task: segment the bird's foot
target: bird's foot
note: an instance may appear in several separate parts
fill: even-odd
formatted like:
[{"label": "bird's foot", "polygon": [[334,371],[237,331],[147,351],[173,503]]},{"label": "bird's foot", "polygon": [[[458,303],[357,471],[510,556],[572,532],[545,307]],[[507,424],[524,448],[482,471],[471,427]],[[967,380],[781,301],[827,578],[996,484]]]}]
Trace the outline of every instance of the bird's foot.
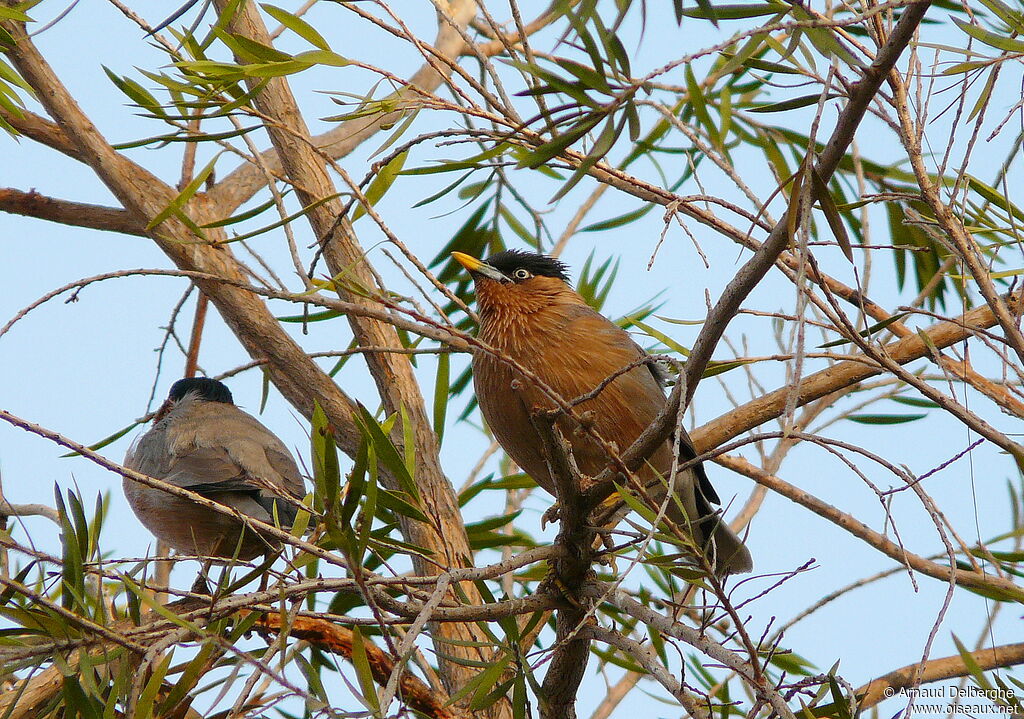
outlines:
[{"label": "bird's foot", "polygon": [[574,595],[573,591],[568,587],[564,583],[558,576],[557,572],[554,567],[550,567],[547,573],[540,583],[540,591],[546,591],[550,594],[559,596],[564,599],[567,603],[578,609],[583,610],[584,608],[580,602]]},{"label": "bird's foot", "polygon": [[558,502],[556,502],[545,511],[541,517],[540,524],[542,532],[544,530],[548,523],[554,523],[560,519],[561,508]]}]

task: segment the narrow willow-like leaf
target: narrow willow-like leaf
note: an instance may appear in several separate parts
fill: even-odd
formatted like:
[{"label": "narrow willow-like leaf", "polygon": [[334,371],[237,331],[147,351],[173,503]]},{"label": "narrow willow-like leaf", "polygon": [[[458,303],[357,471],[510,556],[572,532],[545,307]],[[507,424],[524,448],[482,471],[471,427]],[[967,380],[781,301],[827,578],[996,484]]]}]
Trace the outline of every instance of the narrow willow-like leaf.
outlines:
[{"label": "narrow willow-like leaf", "polygon": [[[412,124],[418,115],[419,109],[404,111],[403,119],[385,141],[367,156],[371,159],[383,152],[400,139]],[[389,129],[390,125],[386,128],[382,123],[381,130]]]},{"label": "narrow willow-like leaf", "polygon": [[768,15],[777,14],[786,7],[777,3],[768,2],[767,3],[735,4],[720,4],[712,5],[713,17],[709,14],[708,10],[699,3],[697,8],[681,9],[681,15],[685,17],[713,20],[722,20],[743,19]]},{"label": "narrow willow-like leaf", "polygon": [[164,678],[169,668],[174,653],[172,649],[164,654],[153,670],[141,693],[133,715],[139,719],[148,719],[152,716],[157,695],[162,687]]},{"label": "narrow willow-like leaf", "polygon": [[587,173],[597,163],[610,151],[623,128],[623,122],[616,123],[614,116],[609,116],[601,132],[590,151],[571,176],[555,194],[550,201],[555,202],[569,192]]},{"label": "narrow willow-like leaf", "polygon": [[[136,422],[100,440],[94,444],[88,445],[88,449],[96,451],[114,442],[127,434],[142,423]],[[79,452],[70,452],[59,456],[62,458],[67,458],[80,456]]]},{"label": "narrow willow-like leaf", "polygon": [[232,237],[224,241],[224,244],[236,242],[264,234],[271,230],[289,223],[300,217],[305,215],[312,210],[329,201],[340,196],[340,193],[335,193],[319,199],[311,203],[297,212],[282,219],[253,231],[240,235]]},{"label": "narrow willow-like leaf", "polygon": [[232,33],[216,27],[213,32],[239,58],[247,63],[274,63],[285,62],[293,60],[293,56],[240,34]]},{"label": "narrow willow-like leaf", "polygon": [[[904,312],[893,315],[872,325],[865,329],[858,332],[859,336],[867,338],[884,329],[890,325],[903,319],[909,314]],[[847,339],[839,339],[819,345],[818,348],[829,348],[846,344],[851,341]]]},{"label": "narrow willow-like leaf", "polygon": [[984,44],[1006,52],[1017,54],[1024,53],[1024,40],[1013,38],[1003,34],[992,32],[981,27],[952,16],[953,22],[968,35]]},{"label": "narrow willow-like leaf", "polygon": [[601,121],[602,117],[601,113],[593,113],[549,142],[543,144],[527,154],[524,158],[519,161],[519,166],[535,170],[560,154],[570,146],[589,132]]},{"label": "narrow willow-like leaf", "polygon": [[433,409],[433,425],[434,431],[438,438],[438,445],[442,443],[444,432],[450,386],[450,354],[444,352],[438,356],[438,365],[435,379]]},{"label": "narrow willow-like leaf", "polygon": [[687,65],[685,73],[689,102],[689,107],[693,112],[708,136],[713,146],[717,148],[721,147],[721,139],[717,128],[710,115],[707,99],[690,65]]},{"label": "narrow willow-like leaf", "polygon": [[469,158],[459,161],[452,160],[442,161],[440,165],[431,167],[421,167],[402,170],[399,174],[408,175],[420,175],[441,173],[467,169],[476,169],[484,165],[487,160],[499,156],[508,149],[508,143],[500,143],[493,147]]},{"label": "narrow willow-like leaf", "polygon": [[332,514],[340,493],[340,471],[333,428],[319,403],[315,399],[311,424],[311,447],[313,458],[314,481],[318,495],[322,501],[322,507],[316,507],[328,514]]},{"label": "narrow willow-like leaf", "polygon": [[928,414],[856,414],[846,417],[851,421],[861,424],[878,425],[888,425],[901,424],[910,422],[925,418]]},{"label": "narrow willow-like leaf", "polygon": [[399,483],[400,487],[418,502],[419,498],[418,490],[403,458],[380,425],[363,405],[359,404],[357,421],[369,440],[378,458],[395,476]]},{"label": "narrow willow-like leaf", "polygon": [[324,38],[314,27],[298,16],[271,4],[264,3],[260,6],[277,21],[316,47],[330,52],[330,46]]},{"label": "narrow willow-like leaf", "polygon": [[352,662],[355,669],[363,700],[371,710],[376,713],[380,711],[379,701],[374,680],[367,655],[363,637],[358,625],[353,625],[351,629],[352,635]]},{"label": "narrow willow-like leaf", "polygon": [[[197,175],[181,191],[165,208],[150,220],[146,227],[147,232],[158,226],[172,215],[176,215],[183,220],[187,219],[182,211],[182,208],[212,173],[221,153],[217,153]],[[198,226],[192,225],[198,230]]]},{"label": "narrow willow-like leaf", "polygon": [[651,211],[656,206],[652,203],[648,203],[638,209],[604,220],[587,225],[580,229],[579,232],[598,232],[625,226],[641,218]]},{"label": "narrow willow-like leaf", "polygon": [[[749,108],[749,112],[760,113],[765,113],[780,112],[804,107],[813,105],[819,102],[821,98],[821,94],[810,94],[787,100],[771,103],[759,105]],[[842,96],[832,93],[826,99],[834,99]]]},{"label": "narrow willow-like leaf", "polygon": [[[377,174],[371,182],[364,195],[370,206],[375,206],[388,190],[400,173],[408,155],[408,152],[402,152],[390,160]],[[363,203],[358,202],[352,215],[352,223],[367,213]]]},{"label": "narrow willow-like leaf", "polygon": [[632,317],[628,319],[632,325],[637,327],[655,339],[659,341],[672,351],[677,353],[684,357],[688,357],[690,353],[689,349],[680,344],[664,333]]},{"label": "narrow willow-like leaf", "polygon": [[854,263],[851,243],[841,216],[831,196],[828,186],[814,167],[811,167],[812,186],[814,194],[841,249],[849,262]]},{"label": "narrow willow-like leaf", "polygon": [[166,112],[157,99],[138,83],[130,78],[118,76],[105,66],[102,68],[112,82],[128,97],[139,106],[159,117],[166,117]]}]

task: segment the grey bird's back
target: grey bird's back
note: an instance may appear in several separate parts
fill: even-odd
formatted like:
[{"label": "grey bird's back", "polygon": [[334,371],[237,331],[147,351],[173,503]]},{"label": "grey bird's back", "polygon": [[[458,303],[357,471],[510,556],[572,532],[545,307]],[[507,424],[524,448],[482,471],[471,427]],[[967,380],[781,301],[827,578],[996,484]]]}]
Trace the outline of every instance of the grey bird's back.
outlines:
[{"label": "grey bird's back", "polygon": [[[164,416],[128,450],[125,466],[229,506],[245,516],[290,528],[304,493],[304,483],[296,463],[285,445],[256,419],[226,400],[207,400],[197,392],[188,392],[175,401],[172,392],[171,406]],[[151,532],[179,552],[206,556],[252,558],[276,548],[280,544],[252,531],[245,531],[241,521],[189,501],[126,478],[122,486],[133,511]]]}]

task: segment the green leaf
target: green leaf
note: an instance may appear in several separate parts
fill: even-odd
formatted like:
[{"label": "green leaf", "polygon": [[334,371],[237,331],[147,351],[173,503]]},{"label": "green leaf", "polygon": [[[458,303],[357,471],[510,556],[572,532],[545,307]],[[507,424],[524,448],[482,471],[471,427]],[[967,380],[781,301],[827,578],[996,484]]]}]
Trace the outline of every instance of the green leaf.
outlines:
[{"label": "green leaf", "polygon": [[845,226],[827,185],[816,169],[812,167],[811,175],[814,194],[825,216],[831,230],[845,256],[850,263],[854,262],[851,244]]},{"label": "green leaf", "polygon": [[[377,174],[371,182],[364,195],[370,206],[375,206],[388,190],[401,171],[409,152],[402,152],[390,160]],[[366,207],[360,202],[356,206],[352,216],[353,223],[366,213]]]},{"label": "green leaf", "polygon": [[485,166],[486,161],[502,154],[509,148],[508,143],[500,143],[491,148],[464,160],[442,160],[439,166],[413,168],[409,170],[404,170],[399,174],[408,175],[415,175],[434,174],[467,169],[476,169]]},{"label": "green leaf", "polygon": [[402,490],[419,502],[419,495],[417,486],[403,458],[380,425],[363,405],[358,405],[359,414],[356,420],[364,434],[369,440],[378,457],[394,475]]},{"label": "green leaf", "polygon": [[[161,224],[172,215],[176,215],[180,220],[191,222],[185,215],[182,208],[197,191],[211,174],[221,153],[217,153],[186,187],[160,212],[150,220],[146,227],[147,231],[152,230]],[[194,231],[198,230],[198,234],[202,236],[201,230],[192,223]]]},{"label": "green leaf", "polygon": [[[34,21],[19,8],[6,5],[0,5],[0,19],[11,20],[17,22],[30,23]],[[35,3],[24,3],[18,3],[22,7],[28,7]]]},{"label": "green leaf", "polygon": [[536,169],[559,155],[570,146],[597,126],[604,116],[600,113],[592,113],[575,125],[550,141],[541,145],[528,153],[519,160],[518,167],[523,168]]},{"label": "green leaf", "polygon": [[640,500],[634,496],[625,488],[617,483],[614,483],[618,495],[628,507],[645,519],[647,522],[653,523],[658,514]]},{"label": "green leaf", "polygon": [[450,387],[450,353],[441,353],[438,357],[438,364],[434,387],[433,422],[434,431],[438,438],[439,446],[443,438]]},{"label": "green leaf", "polygon": [[[132,424],[100,440],[94,444],[88,446],[87,448],[91,450],[96,451],[116,441],[140,425],[139,421]],[[67,458],[80,456],[79,452],[70,452],[59,456],[62,458]]]},{"label": "green leaf", "polygon": [[555,58],[555,61],[558,65],[581,81],[586,87],[600,91],[609,94],[613,93],[603,73],[601,73],[588,66],[566,58]]},{"label": "green leaf", "polygon": [[324,65],[332,67],[348,67],[352,62],[338,54],[328,50],[313,50],[299,53],[294,56],[294,61],[307,65]]},{"label": "green leaf", "polygon": [[260,235],[289,223],[296,219],[305,215],[317,207],[338,197],[340,193],[335,193],[319,199],[311,203],[295,213],[258,229],[240,235],[234,236],[224,242],[224,244],[229,243],[236,242]]},{"label": "green leaf", "polygon": [[[816,94],[806,95],[791,99],[772,103],[758,105],[750,108],[750,112],[757,113],[767,113],[780,112],[805,107],[816,104],[820,101],[821,97],[820,93]],[[833,99],[841,97],[841,95],[830,93],[826,99]]]},{"label": "green leaf", "polygon": [[722,20],[743,19],[776,14],[787,7],[776,3],[766,3],[736,4],[719,4],[707,7],[699,2],[697,8],[682,9],[679,14],[684,17],[714,20]]},{"label": "green leaf", "polygon": [[[293,60],[292,56],[269,46],[265,45],[243,35],[231,33],[216,27],[212,31],[238,58],[247,63],[281,63]],[[241,69],[245,71],[244,65]]]},{"label": "green leaf", "polygon": [[1024,221],[1024,212],[1005,195],[1001,192],[970,175],[965,175],[968,181],[969,187],[988,202],[1011,214],[1018,219]]},{"label": "green leaf", "polygon": [[933,409],[940,408],[939,404],[931,400],[914,397],[891,397],[890,399],[895,402],[909,406],[921,408]]},{"label": "green leaf", "polygon": [[351,629],[352,635],[352,661],[364,701],[375,714],[380,711],[378,695],[367,655],[363,637],[358,625],[353,625]]},{"label": "green leaf", "polygon": [[314,407],[311,422],[311,446],[314,481],[317,496],[322,500],[322,507],[316,507],[328,514],[332,514],[340,493],[340,471],[335,440],[334,430],[319,403],[314,398]]},{"label": "green leaf", "polygon": [[555,202],[571,190],[587,173],[594,165],[605,157],[616,141],[624,126],[621,121],[616,124],[614,116],[609,116],[601,132],[590,151],[571,176],[556,193],[550,201]]},{"label": "green leaf", "polygon": [[660,342],[668,348],[684,357],[688,357],[690,353],[689,349],[683,346],[664,333],[634,318],[626,318],[629,322]]},{"label": "green leaf", "polygon": [[242,222],[257,216],[275,205],[276,200],[273,198],[254,208],[224,219],[201,225],[204,229],[211,228],[222,227]]},{"label": "green leaf", "polygon": [[152,715],[157,694],[162,687],[164,678],[169,668],[174,653],[172,649],[164,654],[153,670],[151,675],[139,697],[134,716],[140,719],[148,719]]},{"label": "green leaf", "polygon": [[704,128],[713,146],[720,149],[722,144],[717,125],[713,122],[708,109],[707,100],[701,87],[697,81],[691,65],[687,64],[685,73],[689,102],[689,107]]},{"label": "green leaf", "polygon": [[618,216],[590,224],[580,229],[579,232],[594,232],[612,229],[627,225],[639,219],[647,214],[655,207],[655,203],[648,203],[637,209]]},{"label": "green leaf", "polygon": [[160,117],[165,117],[167,113],[155,97],[151,94],[137,82],[126,77],[123,78],[118,76],[105,66],[102,67],[104,71],[112,82],[128,97],[139,106],[147,110]]},{"label": "green leaf", "polygon": [[262,8],[277,21],[316,47],[330,52],[330,46],[320,33],[311,25],[299,17],[279,7],[269,4],[261,4]]},{"label": "green leaf", "polygon": [[498,659],[489,664],[489,666],[470,680],[459,691],[452,695],[448,702],[449,705],[453,704],[471,693],[470,710],[478,711],[486,706],[485,702],[491,691],[503,674],[511,659],[510,655],[506,653]]},{"label": "green leaf", "polygon": [[1024,40],[1011,38],[1006,35],[990,31],[955,17],[951,17],[952,21],[967,34],[985,45],[1007,52],[1018,54],[1024,53]]},{"label": "green leaf", "polygon": [[878,425],[888,425],[901,424],[910,422],[925,418],[928,414],[904,414],[900,415],[878,414],[857,414],[855,415],[849,415],[847,419],[861,424]]}]

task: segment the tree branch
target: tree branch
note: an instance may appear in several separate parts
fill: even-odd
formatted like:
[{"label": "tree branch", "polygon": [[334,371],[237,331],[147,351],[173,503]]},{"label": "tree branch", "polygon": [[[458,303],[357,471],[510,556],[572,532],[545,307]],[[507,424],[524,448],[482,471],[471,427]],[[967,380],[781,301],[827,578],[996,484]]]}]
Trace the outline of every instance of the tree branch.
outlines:
[{"label": "tree branch", "polygon": [[562,592],[569,604],[559,609],[556,616],[556,641],[541,690],[541,719],[574,719],[577,694],[584,675],[589,657],[590,641],[581,630],[590,613],[580,603],[578,593],[590,572],[594,534],[587,521],[590,507],[581,491],[583,479],[573,464],[569,447],[554,423],[559,413],[542,411],[531,413],[530,419],[541,438],[543,452],[554,486],[560,510],[559,516],[560,528],[554,544],[562,551],[551,563],[557,588],[549,587],[549,591]]},{"label": "tree branch", "polygon": [[105,231],[110,231],[139,236],[146,236],[145,227],[134,218],[130,213],[123,209],[76,202],[58,199],[43,195],[34,190],[26,192],[12,188],[0,188],[0,211],[36,218],[71,226],[76,226]]},{"label": "tree branch", "polygon": [[[796,388],[786,386],[765,394],[696,429],[690,435],[698,451],[721,444],[782,414],[789,399],[795,394],[795,406],[799,406],[882,373],[883,368],[866,358],[841,362],[804,378]],[[997,322],[991,306],[983,305],[949,321],[937,323],[928,328],[883,346],[879,351],[900,365],[929,356],[932,346],[940,350],[971,337],[979,330],[993,327]],[[1005,301],[1013,307],[1021,302],[1021,294],[1009,294]]]},{"label": "tree branch", "polygon": [[[257,109],[272,121],[265,124],[277,154],[303,205],[311,209],[306,213],[335,282],[335,288],[344,301],[367,306],[376,304],[365,292],[384,294],[350,225],[326,167],[326,158],[318,152],[286,79],[274,78],[264,81],[250,80]],[[416,476],[422,507],[430,522],[426,523],[400,516],[404,538],[436,555],[431,562],[415,554],[412,561],[419,573],[435,573],[438,567],[461,567],[472,562],[472,554],[454,491],[440,465],[437,441],[409,357],[379,352],[365,357],[387,413],[403,412],[411,425],[417,466]],[[475,673],[466,664],[489,660],[487,635],[474,625],[445,624],[436,627],[436,640],[441,658],[442,676],[450,693],[471,680]],[[393,326],[357,315],[347,316],[358,344],[373,346],[402,346]],[[267,46],[273,45],[266,27],[254,4],[243,4],[236,9],[229,22],[229,30]],[[476,9],[472,0],[460,0],[448,10],[466,23]],[[389,478],[392,490],[398,487],[393,478]],[[227,0],[217,1],[222,12]],[[475,601],[480,599],[474,589],[470,593]],[[497,711],[508,712],[511,707],[505,706]],[[352,291],[352,284],[362,289]]]},{"label": "tree branch", "polygon": [[[929,660],[923,666],[918,662],[890,672],[867,683],[856,690],[859,709],[864,710],[875,706],[882,701],[920,684],[967,676],[973,673],[974,669],[967,666],[962,656],[958,655]],[[973,663],[983,671],[997,668],[1014,666],[1024,664],[1024,643],[1015,643],[975,651],[970,654]]]},{"label": "tree branch", "polygon": [[[361,117],[341,123],[334,128],[311,139],[313,145],[327,157],[334,159],[345,157],[382,129],[392,126],[403,118],[406,102],[419,99],[423,93],[434,92],[449,76],[440,72],[428,61],[409,78],[407,87],[401,88],[382,100],[382,104],[389,104],[403,109],[380,115]],[[259,165],[264,164],[273,174],[283,174],[284,167],[277,149],[273,148],[263,152],[262,163],[243,164],[220,181],[209,193],[210,203],[229,214],[249,199],[267,183],[266,175]],[[435,53],[452,58],[457,57],[464,46],[463,39],[455,29],[441,22],[434,44]],[[467,25],[476,3],[468,0],[458,0],[450,13]]]},{"label": "tree branch", "polygon": [[[282,615],[278,613],[265,613],[257,620],[256,627],[264,634],[278,634],[283,630],[290,636],[304,640],[326,651],[331,652],[351,661],[353,649],[353,630],[335,624],[326,620],[309,617],[298,617],[282,627]],[[468,719],[469,715],[449,705],[447,696],[440,696],[420,679],[407,670],[402,670],[399,682],[399,698],[415,711],[436,719]],[[366,638],[362,638],[362,645],[374,680],[382,686],[386,685],[396,665],[392,658]]]},{"label": "tree branch", "polygon": [[[306,357],[300,346],[287,334],[262,302],[251,293],[226,283],[198,280],[199,287],[217,307],[228,325],[253,359],[267,359],[266,367],[275,385],[296,409],[308,418],[312,415],[313,397],[317,398],[335,429],[339,446],[350,455],[358,450],[361,434],[351,418],[356,409],[355,405],[316,364]],[[22,76],[36,91],[48,114],[57,119],[63,132],[76,149],[77,156],[92,167],[102,181],[135,219],[143,225],[164,211],[177,198],[177,193],[150,173],[115,151],[99,133],[18,23],[7,21],[3,25],[16,39],[15,46],[5,50]],[[226,238],[220,230],[207,231],[207,242],[198,241],[187,224],[172,216],[149,232],[150,237],[180,269],[201,272],[244,284],[244,272],[227,245],[215,243]],[[198,197],[189,207],[201,225],[205,206]]]},{"label": "tree branch", "polygon": [[745,476],[795,502],[837,525],[897,562],[941,581],[948,582],[952,577],[960,586],[999,594],[1005,600],[1024,602],[1024,588],[1002,577],[939,564],[912,553],[848,514],[843,512],[805,491],[755,466],[743,458],[723,454],[713,458],[717,463]]},{"label": "tree branch", "polygon": [[[684,376],[674,389],[658,417],[621,456],[630,469],[638,468],[671,435],[680,406],[687,406],[726,327],[738,311],[743,301],[774,264],[789,243],[795,228],[791,219],[791,211],[787,211],[775,226],[767,239],[728,284],[718,302],[710,311],[689,355]],[[849,100],[840,115],[831,137],[812,170],[824,183],[828,182],[848,148],[868,106],[915,32],[930,4],[929,0],[908,5],[892,33],[861,80],[851,88]],[[601,479],[609,479],[607,471],[602,473]]]}]

